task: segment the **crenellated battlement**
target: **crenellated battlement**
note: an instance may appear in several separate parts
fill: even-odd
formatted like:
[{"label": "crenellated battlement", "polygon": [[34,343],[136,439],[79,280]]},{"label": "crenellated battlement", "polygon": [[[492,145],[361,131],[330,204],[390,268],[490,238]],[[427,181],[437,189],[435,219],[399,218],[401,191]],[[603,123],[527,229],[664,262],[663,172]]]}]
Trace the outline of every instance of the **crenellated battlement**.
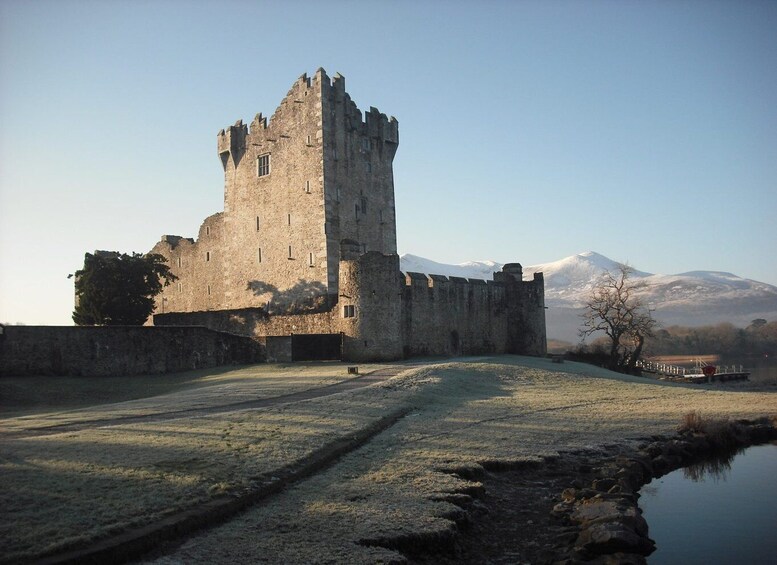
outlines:
[{"label": "crenellated battlement", "polygon": [[[345,77],[339,73],[330,78],[323,68],[319,68],[311,78],[304,72],[295,82],[269,119],[261,113],[256,114],[249,127],[239,120],[233,125],[219,131],[217,135],[217,150],[225,171],[231,155],[234,166],[237,166],[244,153],[251,147],[267,152],[282,139],[293,137],[293,133],[289,131],[285,118],[298,111],[298,106],[317,105],[324,98],[337,105],[342,105],[346,129],[357,132],[374,141],[393,145],[394,152],[399,142],[398,122],[395,117],[386,115],[373,106],[363,114],[345,90]],[[317,107],[315,112],[319,120],[323,117],[321,108]]]},{"label": "crenellated battlement", "polygon": [[244,154],[246,146],[246,139],[248,135],[248,128],[240,119],[233,125],[219,131],[217,138],[217,143],[218,153],[222,162],[222,166],[226,169],[227,164],[230,154],[236,167],[239,162],[240,158]]}]

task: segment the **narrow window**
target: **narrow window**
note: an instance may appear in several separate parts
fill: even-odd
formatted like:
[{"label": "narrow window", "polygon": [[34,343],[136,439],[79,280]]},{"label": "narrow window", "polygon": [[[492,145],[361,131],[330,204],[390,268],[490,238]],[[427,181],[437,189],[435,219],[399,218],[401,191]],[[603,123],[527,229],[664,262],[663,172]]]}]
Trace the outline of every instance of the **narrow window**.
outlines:
[{"label": "narrow window", "polygon": [[335,148],[332,149],[332,154],[333,160],[337,160],[338,158],[338,156],[337,149]]},{"label": "narrow window", "polygon": [[257,161],[257,174],[259,177],[266,176],[270,174],[270,154],[269,153],[258,156]]},{"label": "narrow window", "polygon": [[314,257],[312,252],[310,253],[309,254],[309,266],[313,267],[314,265]]},{"label": "narrow window", "polygon": [[260,264],[262,261],[262,248],[260,247],[257,252],[257,259]]},{"label": "narrow window", "polygon": [[343,317],[346,318],[350,318],[355,317],[355,306],[353,305],[344,305],[343,308]]},{"label": "narrow window", "polygon": [[260,229],[260,220],[259,216],[256,216],[256,231],[259,231]]},{"label": "narrow window", "polygon": [[307,145],[310,146],[311,144],[311,137],[309,134],[307,137]]},{"label": "narrow window", "polygon": [[367,173],[371,173],[372,171],[372,167],[371,163],[366,163],[366,171]]},{"label": "narrow window", "polygon": [[293,259],[292,246],[288,246],[288,257],[289,259]]},{"label": "narrow window", "polygon": [[310,181],[308,179],[305,184],[305,191],[306,193],[310,193],[311,191],[310,185]]},{"label": "narrow window", "polygon": [[291,213],[287,214],[287,223],[290,227],[291,224]]},{"label": "narrow window", "polygon": [[371,150],[371,142],[369,138],[365,138],[363,141],[363,148],[366,152],[367,151]]},{"label": "narrow window", "polygon": [[383,211],[381,210],[379,210],[379,219],[380,223],[383,223]]},{"label": "narrow window", "polygon": [[178,286],[178,292],[181,293],[182,291],[182,284],[180,281],[177,286]]},{"label": "narrow window", "polygon": [[211,285],[207,285],[207,291],[208,295],[211,295]]},{"label": "narrow window", "polygon": [[367,202],[366,198],[362,197],[361,200],[361,212],[365,214],[367,213]]},{"label": "narrow window", "polygon": [[208,226],[206,226],[206,235],[210,235],[210,227]]},{"label": "narrow window", "polygon": [[180,268],[182,265],[182,260],[180,256],[177,259],[177,266]]},{"label": "narrow window", "polygon": [[210,251],[206,252],[206,262],[209,262],[210,260],[210,252],[208,252]]},{"label": "narrow window", "polygon": [[357,204],[355,204],[355,218],[358,222],[359,218],[359,205]]},{"label": "narrow window", "polygon": [[341,189],[340,185],[337,185],[336,188],[336,201],[339,202],[340,202],[341,194]]}]

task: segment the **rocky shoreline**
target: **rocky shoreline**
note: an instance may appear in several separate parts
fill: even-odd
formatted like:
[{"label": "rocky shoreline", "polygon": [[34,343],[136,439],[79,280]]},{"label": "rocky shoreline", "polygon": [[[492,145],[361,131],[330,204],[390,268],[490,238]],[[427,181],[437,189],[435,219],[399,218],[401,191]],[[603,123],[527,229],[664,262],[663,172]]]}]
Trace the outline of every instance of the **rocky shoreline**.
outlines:
[{"label": "rocky shoreline", "polygon": [[483,482],[484,488],[467,496],[459,496],[456,503],[464,508],[466,517],[458,516],[458,534],[445,542],[425,543],[421,540],[394,546],[406,555],[411,563],[534,563],[569,565],[586,563],[607,564],[644,564],[656,546],[649,536],[649,528],[638,505],[639,489],[653,479],[677,469],[716,457],[729,458],[743,448],[777,440],[777,426],[765,418],[754,421],[718,422],[704,430],[702,426],[687,425],[674,436],[653,436],[635,441],[633,446],[607,445],[597,449],[562,453],[538,463],[513,468],[485,465],[479,475],[467,478]]}]

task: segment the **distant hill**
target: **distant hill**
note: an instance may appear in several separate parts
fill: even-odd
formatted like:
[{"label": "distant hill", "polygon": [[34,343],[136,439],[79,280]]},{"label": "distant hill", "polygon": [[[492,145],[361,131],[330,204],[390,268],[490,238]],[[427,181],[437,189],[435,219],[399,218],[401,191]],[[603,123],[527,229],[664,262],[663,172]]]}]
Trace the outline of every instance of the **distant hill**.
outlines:
[{"label": "distant hill", "polygon": [[[777,287],[725,272],[709,271],[694,271],[671,275],[654,274],[635,270],[632,276],[635,281],[644,282],[646,286],[640,293],[644,302],[654,309],[654,316],[664,326],[678,325],[697,326],[728,322],[744,327],[755,318],[777,320]],[[545,280],[546,316],[549,338],[573,342],[578,341],[579,315],[585,300],[606,271],[616,272],[618,263],[600,254],[589,251],[553,262],[524,267],[524,278],[528,279],[536,272],[543,272]],[[491,261],[476,261],[453,265],[435,262],[415,255],[405,254],[400,257],[400,266],[403,272],[409,271],[481,279],[493,279],[493,272],[501,270],[502,264]]]}]

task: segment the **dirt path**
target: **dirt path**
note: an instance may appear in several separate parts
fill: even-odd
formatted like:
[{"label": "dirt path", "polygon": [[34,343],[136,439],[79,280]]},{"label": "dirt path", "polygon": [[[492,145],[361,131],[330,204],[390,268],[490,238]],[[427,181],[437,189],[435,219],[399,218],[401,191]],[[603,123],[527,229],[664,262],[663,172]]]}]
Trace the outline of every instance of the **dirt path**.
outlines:
[{"label": "dirt path", "polygon": [[319,398],[366,387],[389,379],[402,372],[421,365],[422,364],[403,364],[369,372],[338,383],[304,390],[288,394],[237,402],[221,405],[160,412],[141,415],[131,415],[112,418],[96,418],[75,422],[35,427],[4,433],[3,437],[10,439],[25,437],[34,437],[95,428],[128,424],[156,422],[185,418],[196,418],[233,411],[263,408]]}]

